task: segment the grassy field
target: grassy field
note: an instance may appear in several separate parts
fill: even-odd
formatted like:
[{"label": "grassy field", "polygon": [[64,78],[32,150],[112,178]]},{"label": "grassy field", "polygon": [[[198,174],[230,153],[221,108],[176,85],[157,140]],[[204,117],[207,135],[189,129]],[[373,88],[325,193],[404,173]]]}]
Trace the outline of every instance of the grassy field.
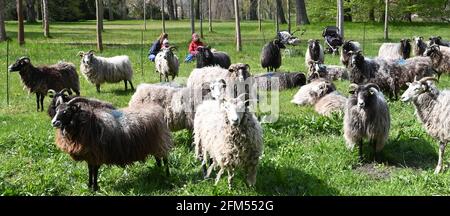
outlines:
[{"label": "grassy field", "polygon": [[[190,135],[184,131],[173,134],[176,146],[171,155],[171,176],[167,178],[155,166],[154,159],[149,159],[145,164],[137,163],[125,168],[102,166],[99,180],[100,192],[92,193],[86,186],[88,174],[86,164],[74,162],[69,156],[58,149],[54,143],[54,131],[46,112],[35,112],[35,95],[27,93],[23,88],[18,73],[10,74],[10,106],[6,105],[6,43],[0,43],[0,195],[224,195],[450,195],[450,175],[448,171],[438,175],[433,174],[437,159],[437,142],[429,137],[416,119],[412,105],[389,100],[392,122],[389,140],[382,153],[382,163],[358,162],[357,151],[351,152],[346,149],[342,133],[342,116],[322,117],[315,113],[311,107],[296,107],[289,102],[297,89],[280,92],[280,118],[276,123],[263,125],[265,151],[259,167],[256,187],[248,188],[245,184],[242,172],[236,176],[233,190],[228,190],[224,177],[216,188],[211,180],[202,180],[200,166],[189,146]],[[26,45],[22,47],[17,46],[16,35],[17,24],[9,21],[6,27],[9,36],[13,38],[10,49],[10,62],[21,56],[29,56],[35,65],[52,64],[60,60],[70,61],[79,66],[78,51],[95,49],[95,21],[72,23],[51,23],[51,39],[43,38],[40,24],[25,26]],[[142,24],[137,21],[106,21],[104,34],[105,51],[100,55],[107,56],[125,54],[130,56],[135,70],[134,84],[159,82],[159,77],[154,71],[154,64],[145,59],[149,45],[159,34],[160,22],[148,22],[148,29],[144,34],[144,46],[141,46]],[[257,22],[242,22],[243,52],[235,52],[234,37],[234,22],[216,22],[212,33],[206,32],[204,41],[216,49],[228,52],[234,62],[244,62],[250,64],[252,74],[264,72],[259,63],[259,53],[264,43],[274,36],[274,24],[267,22],[263,24],[264,33],[259,33]],[[367,56],[375,56],[383,39],[383,25],[377,24],[347,23],[345,37],[363,42],[366,27],[364,51]],[[450,38],[449,24],[420,23],[416,24],[392,24],[390,30],[390,36],[394,42],[403,37],[440,35],[444,38]],[[80,75],[82,95],[112,102],[117,108],[126,106],[133,92],[123,92],[123,83],[102,85],[103,93],[96,93],[95,86],[91,85]],[[321,38],[322,28],[333,23],[316,23],[304,27],[307,31],[302,37],[302,44],[294,49],[298,55],[283,58],[282,71],[305,71],[304,61],[305,41],[310,38]],[[189,22],[185,21],[167,22],[170,42],[178,47],[178,57],[184,58],[190,38]],[[195,65],[182,63],[180,77],[187,77]],[[335,82],[340,92],[347,94],[348,82]],[[443,88],[450,86],[450,77],[443,76],[438,87]],[[339,57],[327,55],[325,61],[329,64],[339,64]],[[48,105],[50,98],[46,98],[44,106]],[[447,155],[444,161],[449,162]]]}]

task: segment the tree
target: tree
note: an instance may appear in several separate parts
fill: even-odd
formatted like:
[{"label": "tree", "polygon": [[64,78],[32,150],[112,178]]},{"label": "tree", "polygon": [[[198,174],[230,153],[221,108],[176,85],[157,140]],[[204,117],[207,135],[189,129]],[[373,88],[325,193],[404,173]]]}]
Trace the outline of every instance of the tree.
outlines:
[{"label": "tree", "polygon": [[385,12],[384,23],[385,21],[384,26],[384,39],[387,40],[388,40],[388,12],[389,0],[385,0]]},{"label": "tree", "polygon": [[213,0],[208,0],[208,18],[209,28],[209,32],[212,32],[213,31],[212,24],[212,20],[211,5],[211,1]]},{"label": "tree", "polygon": [[202,2],[203,2],[202,0],[198,0],[199,7],[199,11],[200,27],[200,37],[203,38],[203,13]]},{"label": "tree", "polygon": [[23,7],[22,0],[16,0],[17,5],[16,9],[17,8],[18,26],[18,39],[19,45],[23,45],[25,44],[24,35],[24,29],[23,16],[23,12],[22,5]]},{"label": "tree", "polygon": [[195,20],[194,11],[195,13],[194,8],[194,0],[191,0],[190,3],[190,11],[191,27],[191,33],[194,33],[195,31]]},{"label": "tree", "polygon": [[36,19],[37,14],[35,8],[35,0],[26,0],[26,17],[27,23],[35,23],[37,22]]},{"label": "tree", "polygon": [[171,20],[175,20],[174,9],[173,1],[172,0],[168,0],[167,3],[167,7],[170,21]]},{"label": "tree", "polygon": [[258,16],[259,30],[261,33],[262,29],[262,19],[261,15],[262,17],[261,12],[261,0],[258,0]]},{"label": "tree", "polygon": [[108,6],[109,18],[107,18],[111,21],[114,19],[113,14],[112,0],[108,0]]},{"label": "tree", "polygon": [[284,13],[282,0],[276,0],[277,8],[277,13],[278,19],[281,24],[286,24],[287,22],[285,18],[285,14]]},{"label": "tree", "polygon": [[96,24],[97,38],[97,48],[100,52],[103,51],[102,37],[103,13],[103,7],[102,0],[95,0],[96,6],[96,14],[97,20]]},{"label": "tree", "polygon": [[290,0],[287,0],[287,5],[288,21],[288,32],[291,32],[291,9]]},{"label": "tree", "polygon": [[165,3],[164,5],[164,0],[160,0],[161,2],[161,9],[162,25],[162,32],[166,32],[165,29],[165,19],[164,14],[165,8],[164,10]]},{"label": "tree", "polygon": [[[5,20],[4,10],[5,12],[5,7],[1,6],[3,7],[0,7],[0,42],[5,41],[7,39],[6,34],[4,19]],[[4,2],[4,0],[0,0],[0,5],[5,5]]]},{"label": "tree", "polygon": [[309,24],[310,23],[308,18],[305,4],[305,0],[296,0],[296,6],[297,10],[296,15],[296,21],[297,25]]},{"label": "tree", "polygon": [[121,0],[119,1],[120,5],[121,17],[122,19],[126,19],[127,17],[127,5],[126,0]]},{"label": "tree", "polygon": [[43,15],[42,13],[43,19],[43,23],[44,35],[45,37],[49,37],[49,19],[48,8],[48,4],[47,0],[42,0],[42,9]]},{"label": "tree", "polygon": [[258,1],[260,0],[250,0],[249,17],[250,20],[257,20],[258,18],[258,12],[257,14],[258,6]]},{"label": "tree", "polygon": [[337,18],[337,25],[339,29],[340,32],[339,32],[343,39],[344,37],[344,11],[343,0],[337,0],[338,15]]},{"label": "tree", "polygon": [[236,39],[236,49],[238,52],[242,50],[241,43],[240,23],[239,12],[239,4],[238,0],[234,0],[235,17],[235,21]]}]

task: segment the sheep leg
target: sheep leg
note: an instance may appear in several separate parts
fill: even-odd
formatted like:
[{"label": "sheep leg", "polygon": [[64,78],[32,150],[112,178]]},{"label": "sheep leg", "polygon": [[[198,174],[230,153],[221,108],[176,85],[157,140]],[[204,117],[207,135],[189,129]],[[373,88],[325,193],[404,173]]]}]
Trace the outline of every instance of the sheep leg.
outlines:
[{"label": "sheep leg", "polygon": [[134,87],[131,80],[128,80],[128,81],[130,84],[132,90],[134,91]]},{"label": "sheep leg", "polygon": [[234,175],[234,169],[227,169],[228,177],[228,186],[231,191],[232,186],[232,182]]},{"label": "sheep leg", "polygon": [[446,145],[446,143],[442,142],[440,142],[439,151],[439,158],[437,168],[436,166],[434,174],[438,174],[442,171],[443,165],[443,158]]},{"label": "sheep leg", "polygon": [[248,166],[247,171],[247,178],[246,178],[248,186],[254,186],[256,183],[257,166],[257,165],[258,164],[252,164]]},{"label": "sheep leg", "polygon": [[161,167],[162,166],[162,162],[160,158],[159,157],[155,157],[157,167]]},{"label": "sheep leg", "polygon": [[96,84],[96,89],[99,94],[100,92],[100,84]]},{"label": "sheep leg", "polygon": [[127,91],[128,87],[127,84],[127,80],[124,80],[125,87],[125,91]]},{"label": "sheep leg", "polygon": [[93,171],[93,188],[92,186],[93,191],[97,191],[99,190],[98,181],[98,174],[99,168],[100,166],[93,165],[92,167]]},{"label": "sheep leg", "polygon": [[43,103],[45,95],[43,94],[41,94],[40,97],[41,110],[42,112],[44,108],[43,107]]},{"label": "sheep leg", "polygon": [[88,187],[91,188],[92,188],[93,182],[93,168],[92,168],[93,166],[89,164],[88,165],[89,174]]},{"label": "sheep leg", "polygon": [[223,174],[224,170],[224,168],[221,168],[217,174],[215,182],[215,185],[217,185],[220,179],[222,174]]},{"label": "sheep leg", "polygon": [[36,93],[36,97],[37,111],[39,112],[40,107],[39,102],[39,93]]},{"label": "sheep leg", "polygon": [[164,157],[163,160],[165,168],[166,175],[169,176],[170,176],[169,165],[169,163],[168,158]]},{"label": "sheep leg", "polygon": [[214,169],[215,163],[213,162],[214,163],[210,164],[205,177],[204,176],[205,179],[209,178],[211,174],[213,169]]}]

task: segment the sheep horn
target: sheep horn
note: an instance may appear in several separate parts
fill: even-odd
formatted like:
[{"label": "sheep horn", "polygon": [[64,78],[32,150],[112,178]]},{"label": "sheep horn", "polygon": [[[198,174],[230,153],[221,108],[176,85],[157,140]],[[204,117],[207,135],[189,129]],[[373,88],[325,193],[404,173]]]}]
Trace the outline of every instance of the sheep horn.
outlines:
[{"label": "sheep horn", "polygon": [[69,105],[69,106],[73,104],[78,102],[89,103],[89,100],[85,98],[80,97],[76,97],[74,98],[68,102],[67,101],[67,105]]},{"label": "sheep horn", "polygon": [[70,90],[69,92],[69,89],[65,88],[63,89],[58,93],[63,94],[67,92],[68,94],[72,94]]},{"label": "sheep horn", "polygon": [[83,51],[79,51],[77,54],[77,56],[78,56],[82,57],[85,53]]},{"label": "sheep horn", "polygon": [[380,89],[378,85],[374,83],[369,83],[364,86],[367,88],[371,88],[372,87],[376,89],[378,90],[376,91],[380,91]]},{"label": "sheep horn", "polygon": [[426,83],[425,82],[430,80],[433,81],[438,82],[438,80],[434,77],[423,77],[423,78],[418,81],[418,82],[422,83]]},{"label": "sheep horn", "polygon": [[89,50],[88,53],[95,53],[95,51],[93,50]]},{"label": "sheep horn", "polygon": [[49,97],[53,98],[56,94],[56,93],[53,89],[49,89],[48,91]]}]

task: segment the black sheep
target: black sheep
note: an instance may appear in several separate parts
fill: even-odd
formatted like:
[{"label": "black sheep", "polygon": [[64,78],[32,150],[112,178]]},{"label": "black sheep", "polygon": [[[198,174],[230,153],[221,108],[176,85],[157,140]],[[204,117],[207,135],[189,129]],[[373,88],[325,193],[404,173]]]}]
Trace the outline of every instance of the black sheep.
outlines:
[{"label": "black sheep", "polygon": [[276,72],[276,69],[280,68],[282,62],[281,53],[281,49],[287,48],[277,39],[274,40],[269,42],[262,48],[261,57],[261,65],[263,68],[267,68],[267,72],[271,72],[272,71]]},{"label": "black sheep", "polygon": [[197,48],[198,52],[196,56],[196,61],[197,63],[196,68],[202,68],[208,66],[213,66],[218,65],[223,68],[228,69],[231,64],[231,62],[230,58],[225,52],[211,51],[211,47],[205,47],[201,46]]}]

